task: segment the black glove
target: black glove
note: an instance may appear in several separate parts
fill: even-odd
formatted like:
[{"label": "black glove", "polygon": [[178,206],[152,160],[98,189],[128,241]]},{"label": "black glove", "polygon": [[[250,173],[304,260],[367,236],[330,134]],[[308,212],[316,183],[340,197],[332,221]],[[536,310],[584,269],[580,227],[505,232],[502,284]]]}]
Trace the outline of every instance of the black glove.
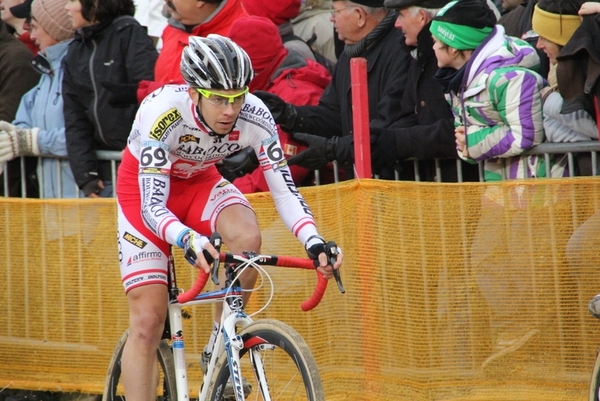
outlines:
[{"label": "black glove", "polygon": [[336,160],[342,165],[353,164],[353,140],[352,136],[325,138],[319,136],[302,133],[295,133],[293,136],[294,139],[305,143],[310,147],[287,160],[289,165],[298,165],[307,169],[316,170],[321,168],[331,161]]},{"label": "black glove", "polygon": [[100,84],[108,90],[111,94],[108,100],[108,104],[113,107],[118,108],[124,108],[128,107],[132,105],[137,105],[138,101],[137,96],[138,84],[133,84],[113,83],[104,81]]},{"label": "black glove", "polygon": [[258,159],[253,148],[246,148],[223,159],[220,171],[223,176],[228,179],[232,177],[234,179],[245,175],[254,171],[259,165]]},{"label": "black glove", "polygon": [[398,166],[398,153],[396,147],[395,131],[381,128],[371,128],[371,160],[374,173],[378,174],[383,169],[387,169],[392,170]]},{"label": "black glove", "polygon": [[263,101],[273,116],[275,122],[281,126],[285,130],[292,133],[297,117],[296,107],[289,103],[287,103],[277,95],[264,91],[255,91],[253,94]]},{"label": "black glove", "polygon": [[104,187],[100,186],[101,182],[102,181],[96,178],[91,181],[88,182],[82,186],[80,188],[86,197],[87,197],[93,193],[98,194],[103,188]]}]

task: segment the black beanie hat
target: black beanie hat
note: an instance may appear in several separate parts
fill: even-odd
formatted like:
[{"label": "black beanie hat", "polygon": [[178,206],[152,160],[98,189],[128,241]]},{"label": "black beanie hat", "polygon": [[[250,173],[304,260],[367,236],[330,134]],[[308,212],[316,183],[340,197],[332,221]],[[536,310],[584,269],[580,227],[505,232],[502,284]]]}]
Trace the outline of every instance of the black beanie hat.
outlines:
[{"label": "black beanie hat", "polygon": [[494,27],[497,22],[496,16],[490,8],[485,0],[459,0],[454,4],[450,3],[446,7],[450,6],[446,11],[437,15],[434,20],[451,23],[458,25],[468,26],[479,29],[489,27]]}]

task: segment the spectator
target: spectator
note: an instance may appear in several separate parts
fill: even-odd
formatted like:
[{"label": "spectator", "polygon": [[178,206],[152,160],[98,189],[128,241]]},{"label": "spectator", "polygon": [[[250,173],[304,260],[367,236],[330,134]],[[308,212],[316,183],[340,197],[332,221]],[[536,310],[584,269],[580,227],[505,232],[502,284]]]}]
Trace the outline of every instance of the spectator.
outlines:
[{"label": "spectator", "polygon": [[[35,0],[32,6],[31,37],[40,49],[40,53],[33,62],[33,66],[42,74],[37,85],[22,97],[16,116],[12,124],[0,120],[0,161],[7,161],[23,155],[37,156],[41,154],[46,155],[67,156],[61,89],[63,72],[60,62],[66,54],[74,32],[65,7],[68,0]],[[68,162],[53,158],[43,158],[40,175],[44,198],[72,198],[78,196],[77,188]]]},{"label": "spectator", "polygon": [[503,15],[517,8],[523,4],[523,0],[502,0],[501,3],[498,8],[499,8],[502,15]]},{"label": "spectator", "polygon": [[291,19],[297,16],[300,12],[301,0],[285,0],[273,1],[251,0],[242,0],[244,6],[250,15],[261,16],[269,19],[278,27],[284,46],[288,49],[301,54],[304,58],[319,62],[326,67],[329,71],[333,71],[334,63],[317,53],[301,38],[295,35]]},{"label": "spectator", "polygon": [[134,16],[140,23],[143,26],[147,28],[147,33],[152,39],[156,46],[167,24],[167,18],[163,15],[162,10],[165,4],[164,0],[134,0],[136,10]]},{"label": "spectator", "polygon": [[333,62],[337,61],[334,42],[334,28],[330,18],[331,0],[302,0],[302,2],[299,14],[291,20],[293,27],[294,33],[307,42],[314,52],[322,55]]},{"label": "spectator", "polygon": [[[30,63],[33,57],[27,47],[13,35],[9,33],[5,24],[0,20],[0,120],[7,121],[13,121],[22,97],[26,92],[33,88],[39,79],[39,74],[32,69]],[[24,194],[28,197],[39,197],[39,191],[36,173],[37,158],[25,158],[26,187],[22,189],[21,182],[22,174],[20,165],[21,161],[16,159],[7,163],[0,163],[0,169],[5,172],[0,171],[0,195],[18,197]],[[8,185],[5,189],[4,181],[5,177]]]},{"label": "spectator", "polygon": [[[520,38],[526,41],[533,46],[536,47],[537,41],[539,36],[537,32],[532,29],[532,19],[535,6],[539,0],[525,0],[520,5],[508,12],[502,15],[498,21],[498,24],[502,25],[505,29],[505,34],[508,36],[512,36]],[[539,73],[544,77],[548,77],[549,67],[548,56],[541,50],[536,48],[539,58],[540,56],[540,66]]]},{"label": "spectator", "polygon": [[232,23],[237,19],[248,15],[240,0],[209,0],[205,1],[185,0],[177,1],[176,5],[172,0],[166,0],[166,9],[170,15],[167,26],[163,30],[161,50],[155,68],[155,80],[142,80],[137,87],[123,87],[124,91],[129,93],[127,98],[134,102],[140,102],[149,94],[163,85],[170,83],[182,84],[184,82],[179,69],[182,51],[187,44],[189,36],[200,36],[205,37],[212,32],[221,35],[227,35]]},{"label": "spectator", "polygon": [[240,0],[208,0],[200,2],[193,0],[184,0],[175,2],[167,0],[171,15],[162,36],[163,45],[156,64],[155,75],[156,81],[164,83],[179,83],[183,82],[179,69],[182,51],[187,44],[189,36],[206,36],[210,33],[226,35],[234,21],[239,18],[248,15],[244,9]]},{"label": "spectator", "polygon": [[[404,43],[411,55],[410,65],[408,71],[406,88],[403,92],[400,117],[389,128],[383,129],[374,127],[370,133],[377,139],[372,142],[372,157],[374,170],[384,178],[393,178],[390,173],[397,169],[402,179],[414,179],[412,162],[401,162],[409,158],[419,159],[420,176],[423,181],[458,181],[456,146],[454,140],[454,119],[450,105],[446,102],[442,86],[433,78],[438,68],[433,48],[433,40],[429,31],[432,19],[450,0],[385,0],[385,6],[398,10],[396,27],[404,32]],[[463,181],[478,181],[478,169],[476,165],[462,162]],[[435,158],[440,158],[441,177],[437,177],[436,166],[433,161],[424,161]]]},{"label": "spectator", "polygon": [[28,29],[28,21],[31,11],[31,4],[33,0],[0,0],[0,4],[2,4],[3,9],[1,13],[2,19],[9,28],[9,31],[14,34],[20,40],[31,50],[34,55],[37,55],[39,49],[31,38]]},{"label": "spectator", "polygon": [[[541,91],[545,84],[545,80],[531,69],[539,68],[539,57],[532,47],[520,39],[507,37],[488,6],[479,0],[455,0],[443,8],[433,20],[430,29],[434,37],[434,50],[440,68],[435,78],[443,85],[455,117],[455,131],[457,150],[461,158],[476,161],[484,161],[485,181],[497,181],[503,178],[503,166],[509,179],[542,176],[536,156],[521,156],[522,152],[540,143],[543,138],[542,106]],[[471,269],[485,299],[490,306],[490,320],[492,355],[483,361],[482,368],[520,348],[539,333],[535,322],[524,323],[522,316],[529,316],[530,306],[525,301],[533,289],[533,283],[526,280],[534,274],[523,274],[524,266],[531,266],[529,256],[519,252],[511,252],[517,245],[522,247],[522,237],[510,234],[498,234],[498,227],[525,227],[528,221],[544,221],[531,216],[542,208],[524,207],[530,199],[527,189],[514,186],[506,197],[498,187],[487,187],[482,202],[481,215],[471,248]],[[531,230],[546,229],[539,224],[532,226]]]},{"label": "spectator", "polygon": [[[233,23],[228,36],[248,53],[254,69],[255,75],[249,85],[251,92],[262,90],[279,95],[283,100],[295,105],[316,105],[323,91],[332,78],[325,67],[284,46],[276,26],[267,18],[255,16],[240,18]],[[268,191],[268,186],[261,169],[255,168],[253,171],[232,181],[242,193],[261,192]],[[288,134],[279,128],[277,132],[287,159],[306,147],[292,139]],[[310,170],[293,165],[290,169],[295,185],[301,185],[311,174]],[[255,158],[256,162],[251,166],[256,167],[259,161]]]},{"label": "spectator", "polygon": [[142,79],[153,79],[157,52],[151,40],[145,31],[133,17],[134,11],[133,0],[83,0],[68,2],[66,7],[76,31],[75,37],[63,62],[64,68],[63,89],[66,136],[69,161],[77,184],[87,197],[112,196],[111,162],[97,160],[95,150],[124,150],[137,107],[135,103],[127,102],[115,88],[126,83],[136,87]]},{"label": "spectator", "polygon": [[[561,49],[565,46],[581,23],[578,13],[583,1],[566,2],[557,0],[540,0],[535,8],[532,22],[534,30],[540,35],[536,47],[546,53],[550,63],[550,69],[547,79],[550,84],[544,91],[544,126],[547,142],[567,142],[588,141],[592,139],[598,139],[598,130],[593,117],[595,113],[591,95],[584,95],[584,82],[580,83],[581,100],[588,98],[588,107],[568,112],[563,112],[563,98],[560,93],[556,75],[557,67],[557,57]],[[591,175],[591,158],[586,155],[577,155],[578,171],[572,172],[576,175]],[[553,167],[553,176],[569,175],[567,155],[557,159]],[[566,85],[568,90],[573,87],[575,82],[575,72],[570,70],[569,81]],[[582,62],[578,58],[578,63]]]},{"label": "spectator", "polygon": [[[383,7],[383,0],[357,0],[353,2],[337,0],[333,2],[331,19],[334,24],[339,38],[345,42],[345,48],[336,65],[331,82],[325,90],[317,106],[294,106],[284,101],[278,96],[257,90],[256,95],[262,98],[273,114],[276,121],[285,131],[311,134],[294,134],[298,138],[307,142],[310,148],[290,159],[289,163],[312,169],[317,169],[336,159],[342,166],[350,166],[353,162],[353,133],[350,83],[350,57],[365,57],[368,65],[368,91],[370,127],[387,127],[401,115],[400,98],[405,82],[410,57],[401,45],[402,33],[393,27],[398,14]],[[347,171],[346,178],[350,178],[351,172]]]},{"label": "spectator", "polygon": [[[597,136],[597,115],[594,111],[600,97],[597,72],[600,68],[597,58],[600,53],[600,44],[598,40],[600,32],[600,3],[586,2],[580,5],[579,14],[582,18],[581,25],[574,30],[556,57],[558,93],[554,92],[550,95],[562,101],[562,113],[558,115],[565,119],[572,119],[567,131],[571,136],[564,138],[570,140],[586,140],[586,137],[593,138],[592,119],[590,113],[594,113],[596,117],[595,127]],[[585,304],[599,289],[597,283],[581,276],[581,272],[592,267],[596,269],[600,264],[597,251],[599,243],[600,212],[596,212],[586,221],[574,231],[566,246],[566,259],[572,275],[576,278],[578,289],[577,293],[579,300],[578,311],[583,309]],[[559,4],[550,3],[546,0],[539,3],[539,8],[546,12],[539,15],[543,18],[533,21],[537,24],[544,22],[544,18],[557,17],[556,8]],[[597,338],[597,325],[585,318],[581,323],[583,330],[583,339],[593,341]],[[548,35],[543,26],[540,36]],[[561,40],[554,34],[555,43]],[[548,50],[552,51],[555,47],[549,46]],[[562,18],[571,17],[563,14]],[[549,96],[544,108],[550,100]],[[568,22],[565,28],[569,30]],[[571,26],[575,24],[573,20]]]}]

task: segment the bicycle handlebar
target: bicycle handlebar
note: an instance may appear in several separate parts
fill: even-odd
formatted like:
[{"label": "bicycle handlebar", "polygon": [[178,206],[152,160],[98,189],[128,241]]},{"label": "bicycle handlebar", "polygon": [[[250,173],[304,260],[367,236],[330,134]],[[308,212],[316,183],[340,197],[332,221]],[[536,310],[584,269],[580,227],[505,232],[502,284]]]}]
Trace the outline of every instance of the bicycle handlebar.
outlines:
[{"label": "bicycle handlebar", "polygon": [[[258,257],[255,263],[260,265],[285,267],[306,269],[315,270],[317,262],[311,259],[287,256],[261,255],[254,255]],[[177,296],[177,301],[182,304],[189,302],[198,296],[206,284],[210,275],[201,269],[195,282],[191,288]],[[317,272],[318,276],[318,281],[312,296],[308,299],[302,302],[301,307],[302,311],[308,311],[315,308],[320,302],[324,294],[327,287],[328,280],[325,279],[321,273]],[[244,255],[239,255],[221,252],[219,261],[215,261],[215,265],[218,263],[233,263],[240,262],[239,256],[247,257]]]}]

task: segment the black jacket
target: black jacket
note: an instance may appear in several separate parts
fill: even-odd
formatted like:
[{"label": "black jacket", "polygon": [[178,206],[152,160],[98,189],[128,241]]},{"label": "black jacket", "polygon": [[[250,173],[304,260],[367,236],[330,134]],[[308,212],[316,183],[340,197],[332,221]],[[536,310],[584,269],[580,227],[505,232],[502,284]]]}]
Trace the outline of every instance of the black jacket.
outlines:
[{"label": "black jacket", "polygon": [[600,104],[593,105],[600,99],[600,14],[584,16],[582,23],[575,31],[569,40],[560,51],[557,57],[557,78],[559,91],[564,100],[561,113],[569,113],[579,110],[586,110],[597,121],[596,107]]},{"label": "black jacket", "polygon": [[[441,175],[441,180],[445,182],[452,182],[457,181],[456,159],[458,159],[456,148],[454,132],[454,118],[449,104],[445,98],[442,86],[433,77],[438,69],[436,57],[432,47],[433,42],[428,23],[420,32],[417,39],[417,47],[413,50],[407,77],[406,86],[402,96],[401,109],[401,116],[388,128],[395,134],[396,150],[398,160],[413,158],[420,160],[419,164],[421,181],[433,181],[436,177],[434,158],[449,159],[440,161]],[[478,170],[476,165],[461,162],[465,181],[478,181]],[[414,167],[412,162],[400,163],[401,170],[400,179],[414,179]]]},{"label": "black jacket", "polygon": [[138,105],[134,103],[127,107],[116,108],[109,105],[108,100],[112,93],[102,86],[102,82],[125,84],[136,84],[142,80],[154,80],[154,67],[158,54],[151,40],[144,29],[132,16],[122,16],[115,19],[79,29],[69,47],[68,54],[63,60],[64,75],[63,84],[63,94],[67,147],[70,164],[76,181],[80,188],[90,181],[99,178],[105,181],[110,181],[110,165],[106,162],[99,163],[95,154],[95,150],[121,150],[125,148]]},{"label": "black jacket", "polygon": [[[0,20],[0,120],[13,121],[23,95],[35,86],[40,78],[40,74],[33,69],[30,63],[33,58],[31,51],[18,39],[7,30],[7,26]],[[20,158],[15,158],[7,163],[4,169],[4,174],[0,174],[0,195],[19,197],[22,195]],[[39,196],[39,188],[36,169],[37,163],[37,157],[25,157],[26,185],[25,192],[27,197],[35,198]],[[5,173],[8,177],[8,193],[4,195],[4,188],[3,181]]]},{"label": "black jacket", "polygon": [[[369,117],[371,126],[386,127],[399,117],[400,110],[400,98],[396,96],[398,91],[402,91],[405,85],[407,68],[410,56],[402,47],[403,35],[401,31],[395,29],[392,22],[385,33],[370,47],[360,57],[367,59],[367,71],[369,106]],[[307,106],[297,107],[298,117],[293,131],[308,133],[325,137],[352,135],[353,131],[352,122],[350,59],[345,50],[340,56],[334,70],[331,83],[325,90],[317,106]]]}]

